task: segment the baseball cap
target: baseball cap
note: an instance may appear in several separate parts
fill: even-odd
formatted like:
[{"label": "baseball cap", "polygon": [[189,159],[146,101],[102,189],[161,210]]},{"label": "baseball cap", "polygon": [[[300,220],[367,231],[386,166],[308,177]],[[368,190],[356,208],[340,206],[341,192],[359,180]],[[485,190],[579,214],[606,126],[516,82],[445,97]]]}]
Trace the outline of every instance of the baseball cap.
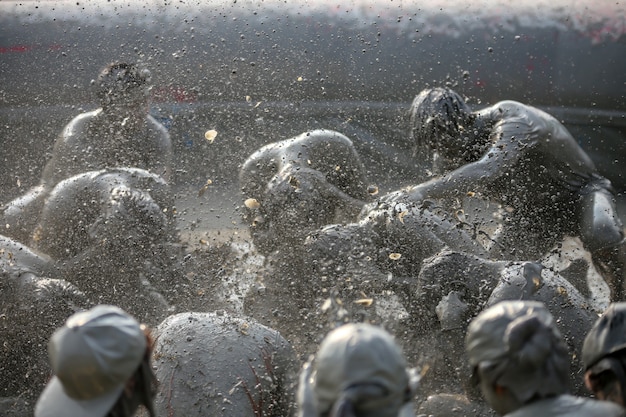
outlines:
[{"label": "baseball cap", "polygon": [[582,351],[582,358],[586,370],[594,365],[604,357],[621,350],[626,349],[626,302],[621,302],[617,303],[612,303],[601,317],[595,323],[587,335],[584,341]]},{"label": "baseball cap", "polygon": [[39,398],[35,410],[35,417],[103,417],[108,413],[123,391],[127,381],[140,365],[145,353],[147,342],[141,326],[136,320],[118,307],[107,305],[99,305],[87,311],[76,313],[67,320],[64,326],[54,332],[48,344],[49,358],[54,375]]},{"label": "baseball cap", "polygon": [[391,335],[381,328],[365,323],[346,324],[330,332],[322,342],[315,359],[313,377],[314,381],[313,390],[319,412],[329,411],[340,397],[350,391],[357,393],[356,403],[361,415],[371,414],[379,416],[397,416],[404,405],[411,400],[411,377],[403,354]]}]

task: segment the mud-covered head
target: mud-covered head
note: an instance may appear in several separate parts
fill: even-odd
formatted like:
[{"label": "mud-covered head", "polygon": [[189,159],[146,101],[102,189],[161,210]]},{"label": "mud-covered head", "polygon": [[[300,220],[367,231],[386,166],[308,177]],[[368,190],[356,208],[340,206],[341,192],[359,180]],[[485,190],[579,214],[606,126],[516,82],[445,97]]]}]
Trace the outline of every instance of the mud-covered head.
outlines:
[{"label": "mud-covered head", "polygon": [[323,341],[311,366],[304,369],[298,400],[302,409],[306,410],[313,404],[314,412],[303,413],[304,416],[329,416],[333,417],[348,416],[380,416],[397,417],[412,412],[410,405],[416,384],[416,379],[408,368],[403,354],[391,335],[384,330],[375,326],[361,323],[344,325],[330,332]]},{"label": "mud-covered head", "polygon": [[168,219],[163,210],[147,191],[121,185],[110,189],[110,199],[104,207],[103,212],[89,228],[90,237],[96,241],[126,242],[134,244],[136,249],[155,243],[164,242],[170,236],[168,232],[169,224]]},{"label": "mud-covered head", "polygon": [[503,301],[485,310],[474,319],[469,326],[466,338],[466,346],[469,362],[480,379],[483,394],[494,409],[502,414],[513,410],[499,411],[498,396],[493,394],[495,387],[504,388],[513,398],[516,404],[522,405],[539,399],[562,394],[568,392],[569,362],[568,351],[550,313],[542,303],[531,301]]},{"label": "mud-covered head", "polygon": [[94,82],[97,89],[97,95],[103,108],[109,109],[122,108],[143,108],[147,104],[150,87],[150,72],[140,66],[123,62],[114,62],[106,66],[100,73],[98,77]]},{"label": "mud-covered head", "polygon": [[435,162],[442,165],[441,169],[453,169],[475,157],[471,152],[475,139],[473,123],[476,119],[471,110],[462,97],[454,91],[446,88],[424,89],[415,97],[409,110],[410,128],[410,135],[415,145],[417,154],[423,156],[430,155]]}]

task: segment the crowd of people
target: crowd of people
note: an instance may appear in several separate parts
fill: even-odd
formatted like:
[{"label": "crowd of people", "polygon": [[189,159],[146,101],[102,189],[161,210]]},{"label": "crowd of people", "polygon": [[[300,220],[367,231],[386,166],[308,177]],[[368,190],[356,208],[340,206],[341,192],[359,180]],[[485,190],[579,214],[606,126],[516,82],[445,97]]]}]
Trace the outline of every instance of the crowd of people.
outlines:
[{"label": "crowd of people", "polygon": [[[533,107],[507,100],[473,112],[458,93],[444,87],[421,91],[410,106],[410,136],[415,145],[415,157],[432,161],[432,180],[381,195],[368,182],[365,167],[348,136],[329,130],[316,130],[264,146],[243,162],[239,177],[245,221],[256,249],[269,259],[283,259],[275,264],[276,284],[294,282],[280,294],[302,301],[336,289],[338,281],[355,287],[356,276],[376,291],[396,291],[412,320],[408,338],[435,337],[434,349],[449,349],[448,371],[436,371],[463,389],[426,397],[419,380],[430,370],[409,364],[416,354],[376,320],[359,324],[346,317],[319,331],[324,337],[314,355],[303,362],[286,337],[249,317],[235,317],[226,312],[173,313],[168,290],[178,285],[175,269],[166,264],[180,255],[170,183],[172,146],[167,130],[148,114],[149,73],[135,65],[117,62],[106,67],[96,81],[101,108],[74,118],[58,138],[39,185],[1,209],[8,236],[0,236],[3,248],[24,248],[19,259],[1,260],[11,292],[23,287],[39,295],[43,286],[68,301],[43,331],[55,329],[47,345],[52,377],[36,401],[35,417],[130,417],[144,409],[151,415],[231,415],[329,417],[452,415],[460,410],[467,415],[536,416],[626,416],[626,308],[623,277],[626,254],[623,226],[616,212],[614,190],[565,127],[552,116]],[[609,287],[612,304],[601,316],[562,271],[545,271],[541,260],[567,236],[578,237]],[[449,209],[468,195],[497,203],[503,216],[489,232],[472,227],[461,211]],[[572,392],[571,386],[585,386],[595,399]],[[297,259],[284,261],[285,253]]]}]

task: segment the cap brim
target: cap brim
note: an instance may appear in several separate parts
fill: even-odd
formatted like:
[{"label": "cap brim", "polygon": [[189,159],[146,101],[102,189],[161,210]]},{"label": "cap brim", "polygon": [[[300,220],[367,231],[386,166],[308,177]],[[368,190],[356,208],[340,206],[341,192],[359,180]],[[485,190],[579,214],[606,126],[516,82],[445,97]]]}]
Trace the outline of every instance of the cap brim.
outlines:
[{"label": "cap brim", "polygon": [[90,400],[77,400],[70,397],[66,394],[60,381],[55,375],[43,391],[38,400],[35,409],[35,417],[105,417],[117,400],[124,389],[123,385],[106,394]]}]

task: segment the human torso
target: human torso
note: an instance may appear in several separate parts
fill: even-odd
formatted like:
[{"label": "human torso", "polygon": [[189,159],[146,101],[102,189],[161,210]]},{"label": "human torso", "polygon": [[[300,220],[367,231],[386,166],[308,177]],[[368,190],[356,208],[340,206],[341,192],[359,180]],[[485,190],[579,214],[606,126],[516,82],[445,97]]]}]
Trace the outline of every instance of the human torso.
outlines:
[{"label": "human torso", "polygon": [[49,165],[44,173],[44,180],[53,185],[64,179],[83,172],[116,167],[132,167],[144,169],[162,176],[167,155],[171,150],[171,143],[166,130],[155,119],[148,115],[137,120],[125,119],[118,121],[111,121],[102,110],[97,110],[82,114],[73,119],[65,128],[59,140],[59,145],[55,150]]},{"label": "human torso", "polygon": [[[499,192],[502,202],[519,207],[520,203],[527,204],[531,202],[543,205],[556,200],[569,201],[572,195],[588,182],[595,170],[594,164],[563,125],[552,116],[538,109],[512,101],[503,101],[480,112],[481,116],[491,121],[494,143],[496,147],[500,141],[514,141],[512,150],[520,153],[517,161],[499,174],[495,181],[495,190]],[[509,200],[517,198],[523,200],[518,202]]]}]

